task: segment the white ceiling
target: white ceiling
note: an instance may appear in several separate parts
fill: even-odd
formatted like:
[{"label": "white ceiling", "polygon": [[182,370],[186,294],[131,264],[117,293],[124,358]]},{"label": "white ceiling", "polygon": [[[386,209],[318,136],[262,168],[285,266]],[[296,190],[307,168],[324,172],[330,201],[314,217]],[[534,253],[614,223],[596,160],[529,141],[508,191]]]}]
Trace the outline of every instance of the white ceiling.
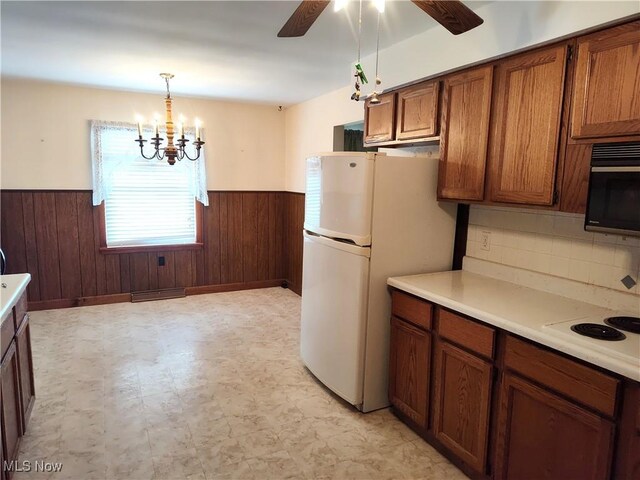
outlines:
[{"label": "white ceiling", "polygon": [[[305,37],[282,39],[275,35],[298,5],[295,1],[18,1],[1,1],[2,75],[121,89],[160,92],[165,88],[157,73],[168,71],[177,75],[172,82],[172,92],[187,95],[245,100],[286,105],[305,100],[346,85],[351,81],[351,64],[356,57],[357,2],[353,1],[345,11],[334,13],[330,4]],[[409,1],[389,1],[381,25],[381,49],[432,27],[442,28]],[[376,9],[366,0],[364,7],[362,57],[375,51]],[[488,2],[466,2],[474,8]]]}]

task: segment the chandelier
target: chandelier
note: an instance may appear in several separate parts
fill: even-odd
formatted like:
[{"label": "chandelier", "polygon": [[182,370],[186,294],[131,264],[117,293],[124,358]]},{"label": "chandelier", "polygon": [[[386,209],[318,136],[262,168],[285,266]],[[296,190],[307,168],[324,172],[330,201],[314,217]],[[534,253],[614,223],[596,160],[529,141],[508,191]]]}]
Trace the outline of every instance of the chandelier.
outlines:
[{"label": "chandelier", "polygon": [[195,148],[195,156],[191,157],[187,152],[185,147],[189,140],[185,138],[184,131],[184,122],[182,121],[178,124],[179,130],[179,137],[174,145],[174,124],[172,120],[172,100],[169,85],[169,81],[175,76],[170,73],[161,73],[160,76],[165,80],[167,92],[165,100],[166,116],[165,128],[167,139],[166,147],[161,147],[161,144],[164,139],[160,137],[159,130],[159,123],[156,117],[154,124],[154,135],[150,141],[156,152],[149,156],[145,155],[144,150],[144,144],[148,141],[142,138],[142,120],[138,118],[138,137],[135,141],[139,143],[141,155],[146,159],[155,159],[162,160],[166,158],[169,165],[173,165],[177,162],[185,158],[195,162],[200,156],[201,147],[205,142],[201,141],[200,134],[200,123],[196,118],[195,141],[192,143]]}]

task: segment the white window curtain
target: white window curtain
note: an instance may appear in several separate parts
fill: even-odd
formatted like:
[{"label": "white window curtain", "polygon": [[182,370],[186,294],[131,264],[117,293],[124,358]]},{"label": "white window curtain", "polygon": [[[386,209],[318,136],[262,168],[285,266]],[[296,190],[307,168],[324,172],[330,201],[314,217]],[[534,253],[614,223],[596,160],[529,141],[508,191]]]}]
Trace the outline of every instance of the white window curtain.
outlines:
[{"label": "white window curtain", "polygon": [[[178,162],[174,165],[170,165],[164,160],[146,160],[140,154],[139,145],[135,140],[138,134],[136,125],[131,123],[91,121],[91,150],[93,169],[93,205],[98,206],[104,201],[109,199],[114,185],[114,179],[123,175],[129,170],[137,172],[146,165],[157,170],[158,168],[175,169],[187,169],[189,172],[187,184],[194,198],[204,205],[208,205],[208,199],[204,149],[202,149],[200,158],[194,162],[187,159]],[[193,155],[193,143],[195,136],[193,129],[185,129],[185,138],[191,141],[187,144],[187,149],[192,149],[189,153]],[[148,139],[153,135],[152,127],[146,127],[143,132],[143,136]],[[152,149],[147,141],[145,153],[149,155]]]}]

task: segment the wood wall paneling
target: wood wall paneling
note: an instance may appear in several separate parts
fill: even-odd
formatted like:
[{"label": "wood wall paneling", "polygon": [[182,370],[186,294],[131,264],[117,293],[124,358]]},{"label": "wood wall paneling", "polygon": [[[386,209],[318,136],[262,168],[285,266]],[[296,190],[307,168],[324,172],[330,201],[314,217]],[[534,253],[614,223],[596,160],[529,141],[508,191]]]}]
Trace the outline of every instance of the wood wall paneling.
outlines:
[{"label": "wood wall paneling", "polygon": [[303,194],[290,194],[289,199],[287,203],[285,216],[286,244],[285,248],[287,257],[286,261],[287,269],[287,273],[286,277],[289,281],[289,287],[296,293],[301,294],[302,288],[302,267],[303,245],[304,207],[304,200],[305,198]]},{"label": "wood wall paneling", "polygon": [[[222,239],[221,235],[222,223],[221,213],[222,205],[221,193],[209,192],[209,205],[205,209],[203,217],[204,222],[203,231],[205,249],[201,251],[197,251],[196,258],[196,285],[213,284],[217,284],[221,283],[221,257],[220,253],[222,246]],[[225,215],[224,217],[226,222],[226,200],[225,203]],[[204,265],[201,264],[202,260],[204,260]]]},{"label": "wood wall paneling", "polygon": [[269,279],[269,253],[272,248],[269,235],[269,224],[276,219],[270,218],[269,211],[269,196],[262,194],[256,194],[256,231],[257,253],[257,265],[256,280],[265,280]]},{"label": "wood wall paneling", "polygon": [[254,281],[258,279],[258,243],[257,228],[258,224],[257,207],[258,201],[256,193],[245,193],[242,197],[242,219],[241,223],[242,235],[242,251],[243,259],[242,263],[243,267],[243,281]]},{"label": "wood wall paneling", "polygon": [[77,201],[75,191],[67,195],[61,195],[57,196],[55,201],[56,211],[56,217],[57,235],[59,250],[60,277],[61,287],[61,298],[74,298],[82,296],[82,282],[80,264],[80,255],[78,222]]},{"label": "wood wall paneling", "polygon": [[50,192],[46,192],[33,196],[33,207],[35,222],[36,249],[38,257],[41,299],[44,300],[62,298],[57,224],[56,217],[56,194]]},{"label": "wood wall paneling", "polygon": [[76,196],[78,220],[79,246],[79,257],[82,285],[82,296],[97,296],[96,255],[96,244],[99,240],[94,239],[92,196],[91,192],[79,192]]},{"label": "wood wall paneling", "polygon": [[[182,250],[141,253],[100,253],[100,214],[92,205],[92,193],[88,191],[26,191],[6,190],[1,192],[1,212],[0,241],[8,259],[8,273],[30,272],[32,276],[28,294],[31,308],[51,308],[99,303],[103,301],[126,301],[126,293],[174,287],[199,288],[205,292],[207,287],[216,286],[215,292],[250,286],[272,285],[287,278],[293,291],[300,294],[302,277],[302,232],[304,212],[304,194],[283,192],[209,192],[209,206],[204,208],[203,222],[203,248],[199,250]],[[166,264],[158,267],[158,259],[163,256]]]},{"label": "wood wall paneling", "polygon": [[281,193],[277,193],[269,197],[269,242],[271,254],[269,257],[269,274],[270,278],[286,278],[286,274],[285,243],[284,244],[285,234],[284,228],[285,222],[284,213],[285,202],[291,195]]},{"label": "wood wall paneling", "polygon": [[[33,195],[27,192],[22,194],[23,208],[24,234],[25,250],[27,262],[27,271],[31,273],[32,279],[28,287],[28,295],[29,297],[40,301],[41,297],[37,247],[35,231],[35,218],[33,206]],[[13,270],[12,264],[8,261],[8,268],[7,273],[19,273],[19,270]],[[9,238],[14,229],[10,229],[6,235],[0,235],[4,244],[5,238]],[[8,250],[3,250],[9,261],[9,256],[13,253]]]},{"label": "wood wall paneling", "polygon": [[2,242],[4,249],[13,252],[11,263],[7,266],[15,271],[27,271],[27,263],[23,215],[22,195],[13,195],[8,192],[2,192],[0,199],[0,212],[1,232],[13,231],[11,235],[3,235]]}]

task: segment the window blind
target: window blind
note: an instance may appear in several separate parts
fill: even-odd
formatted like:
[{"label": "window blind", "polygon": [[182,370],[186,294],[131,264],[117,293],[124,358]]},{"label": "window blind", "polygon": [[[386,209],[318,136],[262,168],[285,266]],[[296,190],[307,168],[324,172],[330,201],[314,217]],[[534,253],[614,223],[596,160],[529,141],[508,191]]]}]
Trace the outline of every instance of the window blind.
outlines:
[{"label": "window blind", "polygon": [[[198,175],[203,167],[199,162],[204,162],[203,157],[194,163],[186,159],[170,165],[164,160],[147,160],[140,156],[138,147],[134,140],[137,136],[136,125],[96,123],[92,134],[95,142],[93,146],[94,168],[94,196],[96,192],[96,177],[99,183],[100,195],[104,198],[106,247],[150,246],[155,245],[189,244],[197,242],[196,195],[200,179]],[[193,132],[186,132],[186,137],[190,140],[189,147],[193,141]],[[145,137],[149,137],[152,132],[146,131]]]},{"label": "window blind", "polygon": [[110,194],[105,204],[105,222],[107,247],[130,246],[187,244],[196,242],[196,220],[195,199],[192,192],[189,168],[174,168],[163,161],[136,160],[127,167],[115,172],[112,179]]}]

